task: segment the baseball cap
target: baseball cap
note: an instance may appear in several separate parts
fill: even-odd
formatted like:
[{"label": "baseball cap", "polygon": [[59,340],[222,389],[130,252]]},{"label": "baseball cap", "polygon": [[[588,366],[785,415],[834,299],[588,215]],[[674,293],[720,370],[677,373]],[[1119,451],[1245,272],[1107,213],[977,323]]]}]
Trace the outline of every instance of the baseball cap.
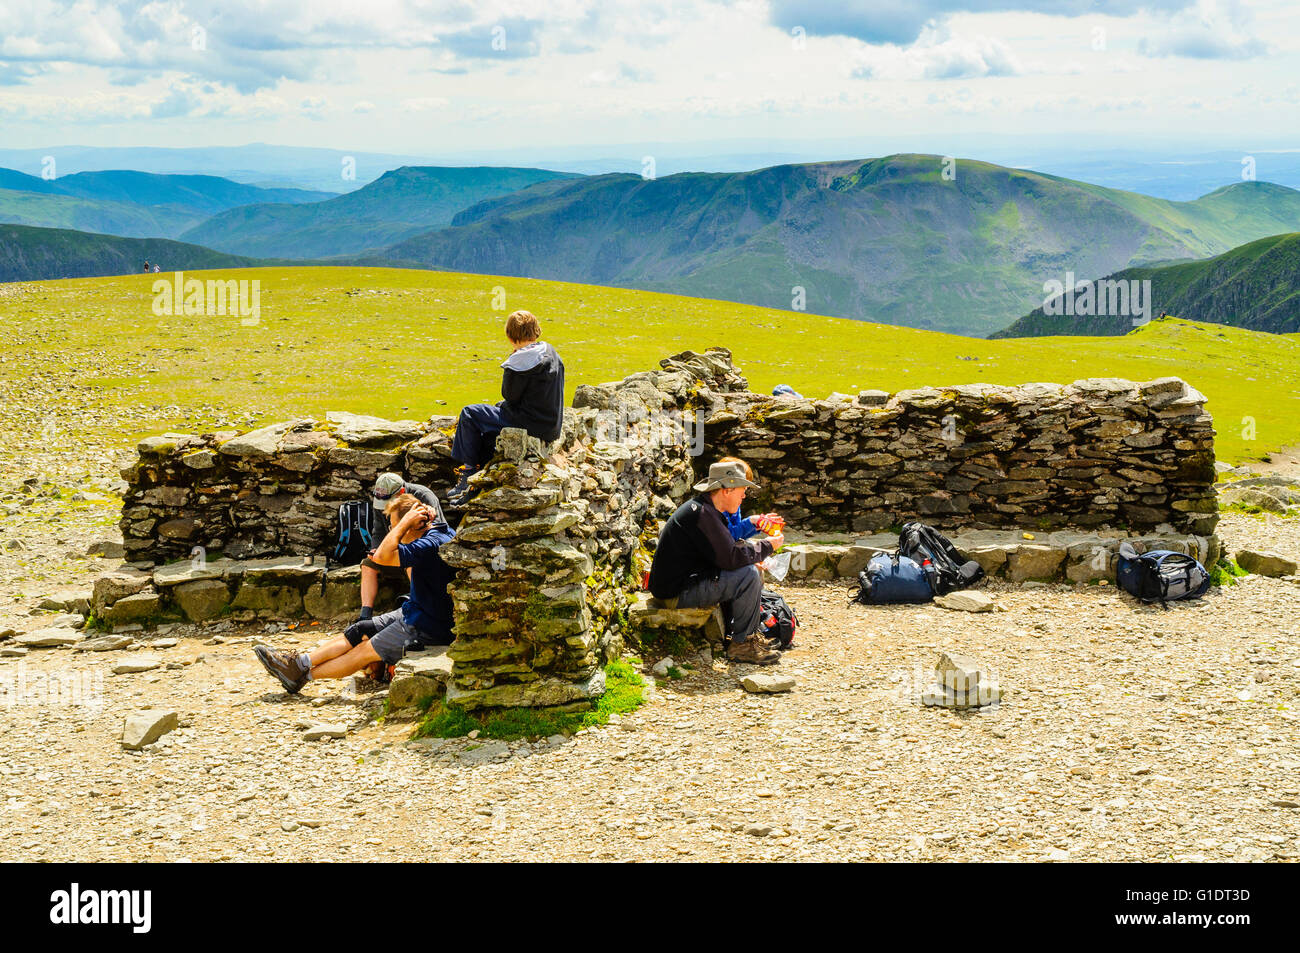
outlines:
[{"label": "baseball cap", "polygon": [[382,510],[393,497],[405,488],[405,480],[397,473],[388,472],[380,475],[376,481],[373,492],[373,504],[376,509]]}]

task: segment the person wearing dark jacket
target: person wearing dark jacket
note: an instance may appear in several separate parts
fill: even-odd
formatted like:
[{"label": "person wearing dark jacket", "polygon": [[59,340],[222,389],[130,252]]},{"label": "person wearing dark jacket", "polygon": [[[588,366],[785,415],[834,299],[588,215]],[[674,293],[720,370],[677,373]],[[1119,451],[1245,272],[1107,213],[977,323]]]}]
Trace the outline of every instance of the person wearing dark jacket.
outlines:
[{"label": "person wearing dark jacket", "polygon": [[460,411],[452,447],[452,457],[463,465],[457,469],[458,481],[447,497],[449,503],[461,507],[470,497],[469,479],[493,456],[497,434],[505,427],[523,428],[532,436],[547,442],[556,441],[562,430],[564,402],[564,366],[554,347],[540,340],[541,330],[537,318],[528,311],[520,310],[508,315],[505,332],[514,350],[503,364],[502,401],[495,405],[483,403],[466,406]]},{"label": "person wearing dark jacket", "polygon": [[731,661],[763,665],[775,663],[780,657],[757,632],[760,618],[761,574],[756,564],[770,555],[785,542],[781,533],[762,540],[735,540],[724,515],[738,510],[748,488],[757,486],[746,478],[743,463],[719,462],[710,466],[708,478],[693,487],[700,494],[682,504],[671,516],[661,532],[652,563],[649,584],[652,595],[675,609],[723,605],[729,638],[728,657]]}]

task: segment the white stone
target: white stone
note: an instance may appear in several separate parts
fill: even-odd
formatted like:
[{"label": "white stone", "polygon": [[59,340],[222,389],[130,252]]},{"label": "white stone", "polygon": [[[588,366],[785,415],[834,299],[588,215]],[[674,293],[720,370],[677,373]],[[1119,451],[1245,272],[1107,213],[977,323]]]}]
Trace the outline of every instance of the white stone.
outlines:
[{"label": "white stone", "polygon": [[782,693],[792,691],[796,686],[796,680],[792,675],[756,673],[744,676],[741,680],[742,687],[749,693]]},{"label": "white stone", "polygon": [[125,719],[121,743],[124,748],[131,750],[139,750],[177,727],[179,718],[176,712],[160,709],[146,709],[129,713]]},{"label": "white stone", "polygon": [[989,612],[994,610],[995,600],[986,593],[978,591],[957,591],[935,597],[934,604],[947,609],[971,612]]}]

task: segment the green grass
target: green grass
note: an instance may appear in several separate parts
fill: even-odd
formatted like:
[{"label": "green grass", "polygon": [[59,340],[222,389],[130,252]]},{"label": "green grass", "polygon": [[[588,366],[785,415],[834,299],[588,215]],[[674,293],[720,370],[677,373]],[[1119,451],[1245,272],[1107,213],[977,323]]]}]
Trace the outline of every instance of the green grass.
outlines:
[{"label": "green grass", "polygon": [[[540,317],[545,338],[557,346],[565,362],[568,399],[579,384],[621,379],[685,348],[729,347],[756,392],[784,382],[808,396],[970,383],[1068,382],[1089,376],[1142,380],[1176,374],[1207,395],[1218,431],[1218,456],[1236,463],[1300,442],[1300,338],[1176,320],[1156,321],[1122,337],[987,340],[673,295],[516,278],[380,268],[280,267],[196,273],[204,278],[260,280],[262,317],[256,326],[243,326],[238,317],[155,316],[151,275],[0,285],[0,327],[8,360],[0,361],[0,390],[20,396],[32,370],[66,379],[75,391],[51,410],[101,412],[103,421],[79,420],[77,438],[103,440],[109,450],[131,447],[140,437],[166,430],[210,431],[222,417],[264,423],[334,410],[416,419],[456,412],[464,403],[499,399],[501,362],[508,352],[502,328],[506,312],[492,310],[493,288],[506,289],[506,311],[526,307]],[[36,449],[40,434],[18,434],[12,439]],[[123,406],[141,411],[119,424],[114,418]]]},{"label": "green grass", "polygon": [[1230,557],[1221,557],[1217,563],[1210,569],[1211,584],[1215,586],[1236,586],[1236,578],[1249,575],[1247,571],[1243,569]]},{"label": "green grass", "polygon": [[622,715],[637,709],[643,702],[644,680],[635,669],[631,660],[615,660],[606,665],[606,692],[586,710],[535,708],[507,709],[473,712],[456,705],[438,701],[432,703],[412,737],[433,737],[450,738],[467,736],[471,731],[478,730],[481,738],[504,740],[545,737],[557,734],[570,735],[583,728],[607,724],[611,715]]}]

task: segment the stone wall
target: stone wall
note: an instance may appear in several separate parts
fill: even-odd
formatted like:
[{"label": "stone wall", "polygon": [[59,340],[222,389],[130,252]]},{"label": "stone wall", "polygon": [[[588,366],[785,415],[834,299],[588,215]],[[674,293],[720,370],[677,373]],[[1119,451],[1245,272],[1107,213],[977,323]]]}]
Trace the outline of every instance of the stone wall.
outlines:
[{"label": "stone wall", "polygon": [[1217,521],[1212,420],[1202,407],[1206,398],[1176,377],[1142,383],[1113,379],[1077,381],[1071,385],[1035,384],[1013,387],[978,384],[887,393],[874,391],[834,400],[775,398],[752,394],[730,394],[714,405],[706,422],[707,453],[698,466],[724,453],[744,458],[754,467],[761,491],[745,504],[749,512],[776,509],[801,529],[825,531],[870,532],[918,518],[945,528],[1121,528],[1137,532],[1162,528],[1208,536]]},{"label": "stone wall", "polygon": [[333,541],[339,504],[368,494],[378,474],[390,470],[404,473],[409,480],[441,488],[453,481],[454,461],[449,457],[455,417],[434,417],[425,422],[385,420],[331,412],[323,422],[308,418],[275,424],[242,434],[232,431],[196,435],[171,433],[141,441],[137,463],[122,473],[128,484],[121,523],[127,559],[161,562],[190,556],[195,546],[234,558],[291,555],[325,555]]},{"label": "stone wall", "polygon": [[[751,461],[762,489],[746,510],[776,509],[803,532],[865,532],[919,518],[950,531],[1071,528],[1093,531],[1199,534],[1207,549],[1215,521],[1213,430],[1202,396],[1174,377],[1143,383],[1109,380],[1015,387],[975,385],[819,400],[775,398],[750,393],[724,349],[684,353],[616,383],[579,386],[559,440],[545,445],[518,430],[503,430],[493,462],[475,478],[479,492],[459,519],[457,540],[443,551],[457,573],[451,592],[457,619],[448,697],[468,707],[584,703],[603,691],[603,667],[633,636],[627,620],[662,524],[710,461],[727,452]],[[163,564],[153,577],[122,579],[104,591],[128,600],[129,615],[179,610],[189,616],[214,607],[258,617],[299,613],[326,618],[355,604],[356,580],[345,572],[318,593],[319,565],[249,558],[323,555],[333,537],[338,504],[366,495],[377,473],[392,469],[442,492],[453,480],[450,446],[455,418],[395,422],[332,413],[325,421],[297,420],[242,434],[166,435],[141,442],[139,462],[128,470],[122,525],[129,561]],[[1059,575],[1087,554],[1097,573],[1109,572],[1110,544],[1063,537],[1061,556],[1016,541],[1013,553],[971,544],[1028,579]],[[833,577],[868,553],[872,540],[863,540],[832,556],[803,546],[799,576]],[[174,566],[197,546],[206,549],[207,568]]]}]

